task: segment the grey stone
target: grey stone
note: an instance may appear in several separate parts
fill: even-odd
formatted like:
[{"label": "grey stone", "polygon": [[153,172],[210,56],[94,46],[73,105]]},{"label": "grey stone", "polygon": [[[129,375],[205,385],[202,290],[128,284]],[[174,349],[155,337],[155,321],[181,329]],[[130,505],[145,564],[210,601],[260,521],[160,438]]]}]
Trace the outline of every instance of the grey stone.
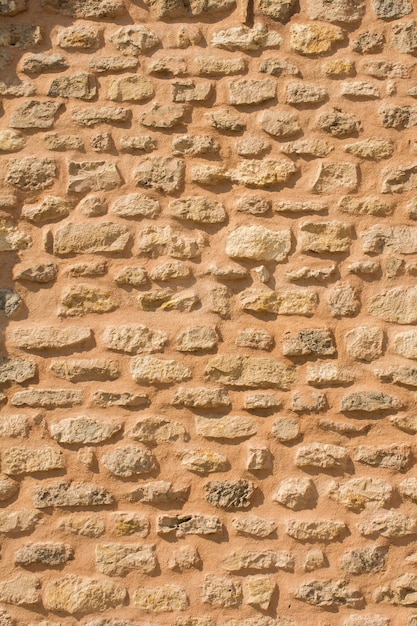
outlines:
[{"label": "grey stone", "polygon": [[249,481],[242,479],[238,479],[233,481],[213,481],[205,484],[206,496],[207,502],[218,508],[231,509],[249,508],[255,491],[254,485]]},{"label": "grey stone", "polygon": [[346,113],[336,108],[332,108],[320,114],[317,120],[317,124],[320,129],[327,132],[333,136],[341,138],[352,134],[356,134],[360,131],[362,127],[360,119],[356,116],[354,114]]},{"label": "grey stone", "polygon": [[374,573],[386,570],[386,565],[388,550],[386,547],[380,546],[369,546],[371,547],[360,548],[344,553],[341,564],[343,569],[349,574],[358,575],[365,573]]},{"label": "grey stone", "polygon": [[409,0],[373,0],[372,5],[374,11],[378,18],[381,18],[386,20],[397,19],[406,15],[412,12],[412,5]]},{"label": "grey stone", "polygon": [[60,507],[83,507],[100,506],[113,504],[114,500],[113,496],[104,488],[90,483],[64,481],[52,483],[47,486],[42,486],[36,487],[34,494],[34,506],[37,508]]},{"label": "grey stone", "polygon": [[85,19],[105,19],[118,17],[125,13],[125,7],[122,0],[67,0],[64,4],[58,0],[42,0],[41,4],[42,8],[74,18]]},{"label": "grey stone", "polygon": [[346,606],[352,608],[361,608],[364,604],[364,599],[362,593],[358,590],[348,586],[346,582],[342,580],[336,581],[331,580],[325,581],[315,580],[308,583],[302,584],[297,590],[295,594],[296,598],[309,604],[317,606],[329,607]]},{"label": "grey stone", "polygon": [[22,383],[34,378],[37,372],[36,362],[32,359],[14,358],[6,358],[0,359],[0,383],[7,383],[9,382]]},{"label": "grey stone", "polygon": [[66,544],[58,542],[40,542],[36,543],[27,543],[16,551],[15,556],[15,563],[19,565],[43,564],[51,566],[61,565],[74,558],[74,552],[71,547]]}]

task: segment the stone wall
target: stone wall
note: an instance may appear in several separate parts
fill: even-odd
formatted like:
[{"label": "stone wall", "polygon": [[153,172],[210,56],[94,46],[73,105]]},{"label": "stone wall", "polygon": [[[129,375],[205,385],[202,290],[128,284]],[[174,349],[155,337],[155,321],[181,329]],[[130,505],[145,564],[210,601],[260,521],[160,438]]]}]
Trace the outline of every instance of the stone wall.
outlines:
[{"label": "stone wall", "polygon": [[269,0],[101,0],[0,0],[0,256],[1,394],[0,437],[0,626],[417,626],[417,481],[414,439],[417,432],[417,225],[417,20],[412,0]]}]

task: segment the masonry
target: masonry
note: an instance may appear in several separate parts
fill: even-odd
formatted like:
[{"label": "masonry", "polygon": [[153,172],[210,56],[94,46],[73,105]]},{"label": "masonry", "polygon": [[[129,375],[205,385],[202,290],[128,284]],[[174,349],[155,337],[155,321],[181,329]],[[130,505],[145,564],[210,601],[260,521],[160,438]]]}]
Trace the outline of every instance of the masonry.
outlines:
[{"label": "masonry", "polygon": [[417,626],[417,482],[415,453],[417,370],[417,4],[407,0],[0,0],[0,543],[0,626]]}]

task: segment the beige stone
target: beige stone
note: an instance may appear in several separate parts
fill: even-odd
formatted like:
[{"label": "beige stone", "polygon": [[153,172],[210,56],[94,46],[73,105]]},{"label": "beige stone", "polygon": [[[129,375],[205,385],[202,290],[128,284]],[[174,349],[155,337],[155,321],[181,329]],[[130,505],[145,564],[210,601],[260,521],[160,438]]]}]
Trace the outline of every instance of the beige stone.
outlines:
[{"label": "beige stone", "polygon": [[61,611],[70,615],[90,613],[96,611],[102,611],[110,608],[114,608],[122,604],[126,596],[126,589],[123,587],[110,581],[93,579],[74,575],[67,575],[63,577],[52,581],[46,586],[44,598],[44,603],[47,608],[54,611]]}]

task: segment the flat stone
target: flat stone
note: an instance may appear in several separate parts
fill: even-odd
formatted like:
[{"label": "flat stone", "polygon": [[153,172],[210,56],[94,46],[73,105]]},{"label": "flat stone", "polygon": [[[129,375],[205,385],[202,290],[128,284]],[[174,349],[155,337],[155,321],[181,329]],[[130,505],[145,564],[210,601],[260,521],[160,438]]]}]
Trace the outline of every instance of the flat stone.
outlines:
[{"label": "flat stone", "polygon": [[316,387],[339,386],[343,386],[351,384],[356,380],[356,369],[341,365],[330,363],[324,363],[316,366],[309,366],[307,369],[307,382],[311,385]]},{"label": "flat stone", "polygon": [[70,0],[63,5],[59,0],[42,0],[41,4],[42,8],[53,12],[62,14],[73,18],[82,19],[105,19],[118,17],[124,14],[126,9],[122,0]]},{"label": "flat stone", "polygon": [[396,538],[409,536],[417,534],[417,519],[401,513],[391,512],[377,513],[370,518],[357,523],[357,527],[361,535],[365,536],[370,536],[379,535],[388,538]]},{"label": "flat stone", "polygon": [[413,287],[405,288],[398,287],[386,290],[371,298],[369,310],[372,314],[386,321],[401,324],[414,324],[417,320],[416,310],[417,296],[417,289]]},{"label": "flat stone", "polygon": [[44,601],[45,606],[48,610],[63,612],[72,615],[85,614],[117,607],[123,603],[126,597],[127,593],[125,588],[110,581],[106,580],[97,580],[90,578],[73,575],[67,575],[48,583],[45,590]]},{"label": "flat stone", "polygon": [[206,483],[205,487],[206,493],[205,497],[208,503],[213,505],[218,508],[231,509],[250,508],[252,498],[255,491],[253,483],[243,479],[239,479],[232,481],[213,481]]},{"label": "flat stone", "polygon": [[143,76],[133,75],[131,76],[127,76],[119,79],[115,79],[110,85],[108,92],[108,98],[113,101],[120,102],[142,102],[154,96],[154,90],[152,82]]},{"label": "flat stone", "polygon": [[238,607],[242,602],[242,589],[240,581],[236,579],[216,577],[213,574],[205,577],[203,588],[203,594],[202,599],[204,603],[209,604],[214,607],[223,608]]},{"label": "flat stone", "polygon": [[96,81],[93,75],[85,72],[84,72],[71,76],[60,77],[53,80],[50,85],[48,92],[48,96],[53,97],[74,98],[88,101],[94,99],[97,93]]},{"label": "flat stone", "polygon": [[289,520],[287,523],[286,534],[295,539],[300,541],[315,542],[329,542],[340,538],[346,534],[347,528],[346,524],[340,521],[326,520],[307,521]]},{"label": "flat stone", "polygon": [[383,343],[384,335],[382,329],[378,327],[366,326],[360,326],[348,331],[345,336],[345,343],[347,352],[350,357],[356,360],[361,360],[366,362],[370,362],[380,357],[383,352]]},{"label": "flat stone", "polygon": [[251,28],[244,26],[230,28],[225,30],[219,31],[212,36],[211,43],[213,47],[221,48],[227,50],[253,51],[271,48],[279,48],[282,42],[282,37],[273,31],[268,31],[268,27],[258,24]]},{"label": "flat stone", "polygon": [[257,432],[256,421],[252,418],[248,416],[230,416],[232,415],[219,418],[207,418],[199,416],[195,418],[197,434],[204,437],[214,439],[224,439],[231,440],[251,437]]},{"label": "flat stone", "polygon": [[102,408],[107,408],[115,406],[119,406],[127,408],[142,408],[149,405],[149,397],[145,394],[138,394],[126,392],[122,393],[115,393],[104,391],[95,391],[92,396],[93,403]]},{"label": "flat stone", "polygon": [[246,328],[238,333],[236,340],[236,347],[245,347],[260,350],[271,350],[274,346],[274,341],[273,337],[269,331],[261,329],[256,329]]},{"label": "flat stone", "polygon": [[28,390],[22,391],[15,393],[12,399],[13,406],[27,406],[35,408],[36,407],[50,409],[58,407],[69,407],[80,404],[82,403],[83,395],[80,390],[56,389],[45,389],[33,388]]},{"label": "flat stone", "polygon": [[246,125],[242,118],[227,110],[223,109],[218,109],[209,115],[210,125],[214,128],[220,131],[240,132],[245,130]]},{"label": "flat stone", "polygon": [[345,191],[353,191],[357,188],[358,182],[358,173],[357,166],[351,163],[321,163],[318,168],[315,180],[312,186],[312,191],[316,193],[327,193],[335,191],[336,189]]},{"label": "flat stone", "polygon": [[181,189],[184,183],[185,169],[184,161],[180,159],[165,157],[161,158],[156,157],[143,160],[135,170],[134,174],[136,183],[140,186],[149,187],[167,193],[172,193]]},{"label": "flat stone", "polygon": [[304,222],[300,227],[300,236],[299,241],[302,252],[329,253],[345,252],[349,250],[352,242],[352,232],[351,227],[347,224],[335,220],[328,222]]},{"label": "flat stone", "polygon": [[72,514],[59,519],[58,529],[62,532],[78,536],[78,535],[90,538],[96,538],[102,535],[105,531],[105,525],[103,519],[97,515],[77,513],[78,514]]},{"label": "flat stone", "polygon": [[204,196],[189,196],[170,202],[168,208],[169,214],[178,219],[205,224],[219,224],[225,222],[227,218],[226,212],[222,203]]},{"label": "flat stone", "polygon": [[9,604],[18,606],[25,605],[35,605],[40,603],[40,579],[31,574],[19,574],[11,579],[3,580],[0,592],[0,601]]},{"label": "flat stone", "polygon": [[10,127],[18,129],[28,129],[32,128],[41,129],[47,129],[52,127],[55,121],[56,114],[61,107],[61,104],[53,101],[48,101],[40,102],[35,100],[31,100],[15,109],[10,119]]},{"label": "flat stone", "polygon": [[25,56],[22,62],[22,72],[29,74],[39,74],[49,72],[66,70],[69,66],[68,62],[62,54],[56,53],[51,54],[39,53],[33,53]]},{"label": "flat stone", "polygon": [[405,444],[392,444],[383,446],[357,446],[354,457],[356,461],[375,467],[381,467],[403,472],[408,469],[412,460],[412,455],[411,448]]},{"label": "flat stone", "polygon": [[227,76],[246,73],[245,72],[247,65],[246,59],[242,57],[236,58],[225,59],[221,57],[213,56],[199,56],[194,59],[198,67],[198,73],[202,76]]},{"label": "flat stone", "polygon": [[162,480],[145,483],[143,483],[141,487],[130,493],[129,498],[131,502],[141,502],[155,506],[170,504],[177,508],[189,499],[190,486],[182,486],[176,487],[170,482]]},{"label": "flat stone", "polygon": [[4,357],[6,358],[0,359],[0,383],[7,383],[9,382],[22,383],[27,381],[33,379],[37,372],[36,362],[33,359],[11,358]]},{"label": "flat stone", "polygon": [[188,408],[206,409],[227,408],[231,406],[231,402],[227,390],[222,388],[193,387],[193,388],[179,387],[176,392],[172,401],[175,406],[184,406]]},{"label": "flat stone", "polygon": [[76,162],[70,161],[68,165],[69,171],[69,179],[68,192],[85,193],[93,191],[110,190],[121,186],[122,180],[115,164],[102,161],[96,161]]},{"label": "flat stone", "polygon": [[20,326],[13,333],[13,341],[16,346],[31,351],[54,349],[52,350],[61,350],[69,347],[74,348],[83,345],[92,339],[93,334],[91,328],[85,327],[80,328],[73,326],[68,326],[65,328],[56,328],[49,326],[40,326],[29,328],[25,326]]},{"label": "flat stone", "polygon": [[90,26],[71,26],[69,27],[60,29],[58,33],[58,44],[61,48],[70,50],[75,49],[89,49],[98,47],[99,43],[99,34],[98,30]]},{"label": "flat stone", "polygon": [[55,281],[57,277],[58,271],[58,266],[52,263],[46,264],[37,264],[22,270],[18,272],[15,276],[16,280],[28,282],[32,283],[45,284]]},{"label": "flat stone", "polygon": [[51,437],[60,443],[69,444],[81,443],[84,444],[100,443],[109,439],[116,433],[121,430],[121,424],[109,422],[86,416],[81,416],[74,418],[66,418],[56,423],[50,424],[50,429]]},{"label": "flat stone", "polygon": [[273,501],[277,502],[285,507],[296,511],[313,508],[317,501],[317,491],[314,483],[311,479],[305,478],[287,478],[281,482],[279,488],[272,497]]},{"label": "flat stone", "polygon": [[374,573],[386,570],[386,562],[388,549],[381,546],[370,546],[372,547],[361,548],[349,551],[343,554],[341,566],[349,574],[357,575],[365,573]]},{"label": "flat stone", "polygon": [[243,516],[232,518],[232,525],[238,534],[260,538],[260,539],[269,537],[275,533],[276,529],[276,522],[268,520],[255,515],[246,514]]},{"label": "flat stone", "polygon": [[154,550],[154,546],[144,546],[137,544],[97,543],[95,549],[95,561],[97,570],[109,576],[123,576],[129,572],[134,571],[150,575],[154,573],[159,565]]},{"label": "flat stone", "polygon": [[61,450],[48,446],[43,446],[34,450],[24,447],[10,447],[2,454],[2,468],[4,473],[12,475],[36,473],[37,472],[44,472],[59,469],[64,469],[65,467],[63,454]]},{"label": "flat stone", "polygon": [[172,155],[179,156],[188,154],[193,156],[212,155],[218,154],[220,147],[218,143],[211,137],[206,135],[181,135],[183,136],[173,138],[172,149]]},{"label": "flat stone", "polygon": [[345,36],[344,31],[339,27],[322,24],[293,24],[290,28],[290,43],[293,50],[303,55],[323,55],[330,51],[340,42],[344,40]]},{"label": "flat stone", "polygon": [[316,443],[312,443],[298,448],[295,458],[295,466],[303,468],[305,467],[328,470],[339,469],[346,469],[350,461],[348,450],[346,448],[329,444]]},{"label": "flat stone", "polygon": [[359,608],[363,606],[364,600],[362,593],[358,590],[348,586],[344,580],[336,581],[331,580],[325,581],[320,581],[316,580],[301,585],[296,591],[295,596],[298,600],[306,602],[311,605],[329,607],[346,606],[352,608]]},{"label": "flat stone", "polygon": [[168,340],[167,334],[161,331],[157,331],[138,324],[136,325],[110,326],[106,327],[103,336],[103,340],[104,344],[108,349],[120,352],[125,352],[131,354],[159,352],[163,350]]},{"label": "flat stone", "polygon": [[338,0],[329,4],[324,0],[309,0],[308,7],[308,15],[310,19],[317,20],[323,20],[337,23],[350,24],[360,21],[365,12],[365,5],[363,0],[354,0],[348,7],[343,0]]},{"label": "flat stone", "polygon": [[179,334],[176,339],[177,345],[177,350],[181,352],[194,352],[212,350],[218,345],[219,338],[215,330],[209,327],[203,326],[193,326],[186,329]]},{"label": "flat stone", "polygon": [[23,192],[38,191],[50,188],[54,185],[57,173],[56,162],[52,159],[38,159],[34,157],[26,157],[22,159],[10,161],[5,180],[10,185]]},{"label": "flat stone", "polygon": [[226,243],[226,254],[232,258],[243,258],[252,260],[281,262],[286,259],[291,247],[291,234],[289,230],[275,231],[259,226],[242,226],[231,232],[228,236]]},{"label": "flat stone", "polygon": [[163,586],[151,588],[142,587],[134,592],[133,597],[133,601],[135,606],[142,610],[153,613],[162,613],[176,611],[183,611],[187,609],[189,605],[189,600],[185,590],[177,585],[169,584]]},{"label": "flat stone", "polygon": [[126,434],[131,438],[145,444],[156,445],[160,443],[167,442],[172,443],[176,441],[186,440],[186,433],[185,429],[180,423],[170,421],[161,417],[151,417],[143,419],[135,424],[131,430]]},{"label": "flat stone", "polygon": [[336,137],[342,138],[352,134],[356,135],[362,128],[361,120],[353,114],[344,112],[339,109],[334,108],[323,112],[317,117],[317,124],[318,128]]},{"label": "flat stone", "polygon": [[61,565],[74,558],[74,551],[67,544],[58,542],[39,542],[37,543],[27,543],[16,551],[15,556],[15,563],[19,565],[42,564],[52,566]]},{"label": "flat stone", "polygon": [[284,551],[280,551],[268,550],[252,552],[252,551],[241,550],[234,553],[222,561],[221,566],[224,570],[234,573],[247,571],[252,572],[259,572],[271,570],[274,571],[278,570],[289,571],[294,571],[294,559],[290,552]]},{"label": "flat stone", "polygon": [[318,300],[316,292],[305,289],[300,289],[297,291],[279,291],[279,292],[254,289],[248,289],[240,293],[240,298],[242,309],[256,313],[270,313],[278,315],[297,315],[311,317],[314,313],[318,304]]},{"label": "flat stone", "polygon": [[397,19],[406,15],[412,12],[412,4],[407,0],[373,0],[372,5],[374,11],[378,18],[386,20]]},{"label": "flat stone", "polygon": [[200,474],[228,471],[230,464],[226,456],[209,450],[201,449],[197,450],[188,450],[182,453],[181,454],[181,464],[188,470]]},{"label": "flat stone", "polygon": [[377,412],[389,410],[396,410],[402,407],[402,402],[397,397],[386,394],[380,391],[357,391],[343,396],[342,401],[342,410],[349,412],[355,411],[372,412]]},{"label": "flat stone", "polygon": [[163,535],[172,533],[179,538],[189,535],[193,535],[204,536],[216,534],[220,532],[222,528],[221,520],[216,516],[199,514],[183,515],[179,515],[172,516],[164,515],[158,517],[158,533]]},{"label": "flat stone", "polygon": [[11,130],[4,130],[0,132],[0,152],[17,152],[23,149],[26,144],[26,140],[18,132]]},{"label": "flat stone", "polygon": [[277,84],[275,80],[269,79],[258,80],[252,79],[240,79],[229,82],[229,102],[233,105],[250,105],[259,104],[276,98],[276,94]]},{"label": "flat stone", "polygon": [[83,109],[73,108],[71,112],[73,121],[82,126],[91,127],[100,124],[118,124],[128,122],[130,115],[130,110],[120,107],[109,107],[91,107],[87,109]]},{"label": "flat stone", "polygon": [[[318,158],[322,158],[328,155],[334,148],[326,141],[319,139],[302,139],[295,141],[280,145],[280,150],[286,154],[295,154],[305,156],[310,156]],[[313,212],[314,212],[314,204],[306,202],[304,204],[306,212],[310,209],[306,208],[310,205]],[[278,203],[278,206],[289,206],[284,202],[282,203]],[[299,212],[303,212],[301,209]]]},{"label": "flat stone", "polygon": [[258,121],[263,131],[272,136],[279,138],[287,138],[298,134],[301,129],[297,116],[290,112],[285,110],[267,110],[262,112],[258,118]]},{"label": "flat stone", "polygon": [[335,500],[350,509],[358,512],[364,509],[375,509],[387,507],[393,495],[393,489],[391,485],[382,479],[362,477],[360,478],[354,478],[340,484],[336,482],[332,483],[328,494],[330,498]]},{"label": "flat stone", "polygon": [[27,10],[27,0],[3,0],[0,6],[0,16],[13,16],[23,12]]},{"label": "flat stone", "polygon": [[206,367],[205,376],[208,380],[215,381],[237,387],[266,388],[271,387],[275,387],[287,390],[295,378],[295,373],[294,368],[286,367],[278,361],[274,359],[249,357],[231,356],[219,356],[210,360]]},{"label": "flat stone", "polygon": [[133,379],[138,383],[161,384],[167,385],[182,382],[191,378],[192,374],[191,370],[186,366],[174,360],[155,358],[157,357],[137,357],[132,360],[131,365],[131,374]]},{"label": "flat stone", "polygon": [[114,500],[110,493],[104,488],[90,483],[62,481],[60,482],[51,483],[47,486],[42,486],[36,487],[33,498],[35,507],[39,509],[53,507],[83,507],[100,506],[113,504]]},{"label": "flat stone", "polygon": [[83,285],[77,286],[69,286],[63,293],[61,302],[62,306],[59,312],[60,317],[80,317],[92,313],[103,314],[116,309],[117,305],[116,301],[112,298],[110,292],[106,290],[90,287]]},{"label": "flat stone", "polygon": [[40,27],[35,25],[13,24],[5,25],[0,27],[0,47],[9,47],[27,49],[41,44],[43,40],[43,35]]}]

